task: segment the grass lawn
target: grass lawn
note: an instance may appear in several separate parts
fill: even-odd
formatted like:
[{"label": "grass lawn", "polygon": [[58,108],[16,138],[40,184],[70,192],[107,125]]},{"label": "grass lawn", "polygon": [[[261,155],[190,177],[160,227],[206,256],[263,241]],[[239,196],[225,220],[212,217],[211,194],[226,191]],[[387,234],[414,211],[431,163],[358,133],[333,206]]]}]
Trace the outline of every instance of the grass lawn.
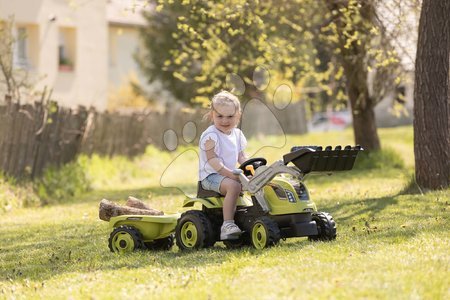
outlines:
[{"label": "grass lawn", "polygon": [[[125,200],[129,194],[145,200],[153,207],[169,212],[182,211],[181,206],[184,197],[178,190],[160,187],[160,178],[166,166],[183,151],[164,155],[154,150],[131,162],[137,168],[125,176],[110,178],[110,183],[105,183],[97,170],[94,186],[99,188],[78,199],[70,199],[66,203],[36,208],[17,209],[3,215],[0,230],[0,299],[144,299],[347,299],[358,298],[381,299],[450,299],[450,190],[420,194],[407,193],[413,171],[412,127],[379,130],[383,145],[402,155],[404,162],[402,167],[387,164],[371,170],[358,169],[330,176],[310,176],[307,181],[310,192],[319,209],[332,214],[338,226],[338,238],[332,242],[310,242],[305,238],[294,238],[283,241],[277,246],[260,251],[249,248],[228,251],[220,242],[210,249],[187,253],[180,252],[175,245],[169,252],[138,252],[121,256],[109,252],[107,241],[110,231],[107,223],[98,219],[98,203],[103,198],[116,201]],[[271,138],[250,141],[249,153],[267,157],[270,162],[281,157],[292,145],[307,144],[352,144],[351,131],[287,137],[287,143],[282,148],[262,147],[268,144],[283,145],[284,139]],[[197,179],[179,175],[176,169],[171,169],[172,174],[167,175],[168,181],[191,187]],[[194,161],[184,163],[180,173],[197,168]]]}]

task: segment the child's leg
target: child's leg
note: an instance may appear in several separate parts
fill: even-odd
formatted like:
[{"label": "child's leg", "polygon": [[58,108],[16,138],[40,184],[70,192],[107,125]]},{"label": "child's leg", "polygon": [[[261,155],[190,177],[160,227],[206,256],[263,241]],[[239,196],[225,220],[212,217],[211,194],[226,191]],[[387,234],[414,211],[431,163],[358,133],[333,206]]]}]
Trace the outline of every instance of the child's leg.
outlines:
[{"label": "child's leg", "polygon": [[220,190],[221,194],[225,195],[223,206],[223,215],[224,221],[234,220],[234,215],[235,213],[237,200],[241,191],[241,184],[236,181],[229,178],[226,178],[221,181]]},{"label": "child's leg", "polygon": [[223,212],[224,222],[221,227],[221,232],[220,236],[221,240],[238,239],[238,235],[242,233],[238,226],[234,222],[234,216],[236,208],[237,199],[241,190],[241,184],[236,181],[229,178],[226,178],[221,181],[220,190],[221,194],[225,195],[223,206]]}]

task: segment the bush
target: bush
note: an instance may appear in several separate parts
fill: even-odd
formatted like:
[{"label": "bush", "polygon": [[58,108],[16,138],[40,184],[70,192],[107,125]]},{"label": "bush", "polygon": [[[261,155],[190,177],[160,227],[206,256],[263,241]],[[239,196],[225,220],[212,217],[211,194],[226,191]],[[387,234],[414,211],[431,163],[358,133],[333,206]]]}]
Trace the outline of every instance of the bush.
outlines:
[{"label": "bush", "polygon": [[376,151],[364,151],[358,154],[354,169],[359,170],[377,169],[388,168],[403,169],[405,166],[404,162],[400,155],[394,150],[390,148],[383,148],[382,150]]},{"label": "bush", "polygon": [[34,193],[32,184],[28,182],[22,182],[21,184],[17,184],[16,179],[0,175],[0,213],[5,212],[11,211],[13,209],[22,207],[39,206],[40,204],[40,200],[36,194]]},{"label": "bush", "polygon": [[141,188],[154,184],[159,181],[162,174],[167,167],[184,148],[178,147],[182,150],[173,153],[162,151],[151,145],[146,148],[146,152],[142,155],[131,158],[123,156],[115,156],[111,157],[94,154],[89,157],[85,155],[79,156],[78,160],[83,167],[86,175],[90,182],[93,189],[98,190]]},{"label": "bush", "polygon": [[78,160],[82,166],[87,178],[91,184],[92,189],[101,190],[113,188],[119,188],[125,184],[129,184],[129,181],[139,176],[140,170],[134,161],[124,156],[119,156],[109,157],[95,154],[90,157],[84,155],[80,156]]},{"label": "bush", "polygon": [[67,164],[59,168],[55,167],[50,167],[45,170],[42,177],[38,180],[37,180],[35,184],[38,196],[41,200],[42,204],[49,204],[53,203],[64,202],[74,197],[78,196],[87,191],[90,190],[90,184],[86,176],[83,166],[78,161]]}]

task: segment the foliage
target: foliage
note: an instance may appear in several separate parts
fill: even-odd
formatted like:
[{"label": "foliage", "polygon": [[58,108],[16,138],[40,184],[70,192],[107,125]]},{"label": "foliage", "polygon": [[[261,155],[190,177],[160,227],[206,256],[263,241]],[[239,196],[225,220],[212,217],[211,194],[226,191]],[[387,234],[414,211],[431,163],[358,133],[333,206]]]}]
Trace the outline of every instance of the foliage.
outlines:
[{"label": "foliage", "polygon": [[[265,67],[275,72],[281,69],[285,79],[295,83],[300,79],[299,72],[303,69],[302,65],[312,60],[310,47],[311,33],[302,31],[301,24],[305,22],[299,18],[294,24],[289,18],[301,10],[306,12],[305,8],[315,1],[264,1],[266,2],[234,0],[235,1],[160,1],[155,11],[146,16],[149,24],[143,34],[149,54],[140,61],[150,80],[160,79],[180,100],[205,103],[217,90],[225,88],[225,83],[232,78],[226,78],[227,74],[242,76],[247,87],[246,92],[249,97],[254,96],[257,91],[250,83],[254,78],[258,84],[264,85]],[[278,15],[286,16],[279,20]],[[282,35],[287,34],[291,40]]]},{"label": "foliage", "polygon": [[72,162],[60,167],[51,166],[46,169],[45,170],[42,176],[36,183],[36,187],[37,193],[43,204],[52,204],[60,202],[65,202],[84,193],[90,189],[90,185],[82,165],[77,162]]},{"label": "foliage", "polygon": [[354,118],[355,142],[362,145],[368,150],[380,149],[373,110],[376,103],[402,82],[402,70],[397,52],[392,45],[391,26],[386,26],[378,16],[379,10],[387,10],[389,6],[375,0],[319,1],[306,0],[300,1],[245,1],[241,0],[225,1],[188,1],[154,0],[156,9],[146,15],[148,25],[143,34],[148,55],[139,61],[150,81],[159,80],[182,101],[206,104],[213,94],[221,89],[237,88],[238,95],[244,92],[236,81],[237,74],[244,79],[245,89],[244,101],[256,97],[265,99],[261,88],[267,84],[267,70],[273,72],[295,90],[304,90],[303,98],[312,99],[320,98],[320,103],[311,105],[312,109],[343,108],[350,101]]},{"label": "foliage", "polygon": [[[79,197],[78,202],[14,211],[2,217],[0,235],[4,240],[0,253],[0,292],[3,298],[62,298],[84,299],[89,298],[222,299],[268,298],[273,299],[352,299],[356,298],[381,299],[401,298],[448,299],[450,280],[448,274],[450,238],[449,190],[413,195],[402,193],[410,178],[404,170],[387,165],[382,168],[358,170],[325,176],[309,177],[307,183],[311,194],[320,210],[331,212],[338,225],[337,241],[313,243],[304,238],[287,239],[278,246],[261,251],[248,248],[228,250],[220,243],[209,249],[182,254],[176,247],[168,252],[142,251],[123,256],[112,254],[107,248],[107,238],[111,231],[106,222],[98,221],[98,202],[102,197],[122,203],[130,194],[145,200],[153,207],[167,211],[180,211],[184,197],[170,189],[161,189],[156,175],[150,179],[153,183],[143,189],[122,189],[89,193]],[[351,143],[351,132],[346,131],[288,137],[288,145],[332,143]],[[380,137],[387,147],[412,150],[411,127],[381,130]],[[251,140],[252,151],[257,151],[271,160],[280,158],[287,148],[260,148],[263,142]],[[142,159],[155,163],[158,170],[157,150],[149,149],[149,157],[134,161],[137,167],[142,167]],[[161,160],[165,161],[170,154],[163,153]],[[189,185],[193,179],[185,177],[184,182]]]},{"label": "foliage", "polygon": [[[400,82],[398,54],[392,45],[387,27],[378,16],[379,10],[392,12],[392,8],[375,1],[263,1],[166,1],[154,1],[156,10],[146,15],[149,24],[143,33],[148,54],[140,62],[150,81],[159,79],[183,101],[204,101],[213,93],[224,86],[227,74],[239,74],[247,84],[253,79],[253,70],[262,64],[275,72],[280,71],[294,86],[301,80],[306,80],[310,84],[317,85],[328,95],[341,101],[346,100],[342,93],[344,60],[363,59],[363,74],[357,74],[367,80],[369,72],[375,74],[374,88],[371,95],[375,103],[380,100],[388,89]],[[396,25],[390,27],[401,27],[401,20]]]},{"label": "foliage", "polygon": [[131,160],[129,158],[122,156],[106,157],[95,154],[90,157],[84,156],[80,156],[79,160],[91,187],[98,190],[117,189],[125,186],[129,187],[133,186],[137,187],[137,186],[141,187],[146,184],[149,184],[149,179],[155,176],[155,170],[151,167],[142,162],[142,157],[137,157]]},{"label": "foliage", "polygon": [[18,208],[25,207],[32,207],[40,205],[40,200],[34,192],[32,183],[28,182],[23,182],[17,183],[15,179],[13,178],[0,175],[0,214],[4,212],[8,212]]},{"label": "foliage", "polygon": [[90,190],[90,183],[86,175],[85,167],[80,162],[76,161],[65,165],[59,168],[54,166],[46,168],[41,178],[35,180],[34,182],[26,180],[18,181],[12,177],[0,176],[0,212],[6,212],[25,207],[34,207],[71,201],[76,197]]},{"label": "foliage", "polygon": [[148,102],[145,97],[136,92],[134,87],[139,85],[138,80],[135,73],[129,75],[127,79],[118,87],[111,91],[108,101],[108,111],[115,111],[120,110],[124,108],[144,108],[148,107]]}]

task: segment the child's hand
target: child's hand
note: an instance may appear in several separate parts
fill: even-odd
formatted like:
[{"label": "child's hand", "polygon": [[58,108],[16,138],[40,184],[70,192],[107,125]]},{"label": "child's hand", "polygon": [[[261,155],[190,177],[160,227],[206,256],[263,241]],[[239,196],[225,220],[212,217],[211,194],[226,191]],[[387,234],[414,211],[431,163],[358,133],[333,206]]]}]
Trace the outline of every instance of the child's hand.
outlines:
[{"label": "child's hand", "polygon": [[232,173],[235,177],[236,178],[232,178],[235,180],[239,182],[240,182],[240,174],[241,174],[244,172],[240,169],[234,169],[232,172]]},{"label": "child's hand", "polygon": [[230,172],[230,173],[226,175],[228,177],[236,181],[240,182],[239,175],[237,175],[232,172]]}]

